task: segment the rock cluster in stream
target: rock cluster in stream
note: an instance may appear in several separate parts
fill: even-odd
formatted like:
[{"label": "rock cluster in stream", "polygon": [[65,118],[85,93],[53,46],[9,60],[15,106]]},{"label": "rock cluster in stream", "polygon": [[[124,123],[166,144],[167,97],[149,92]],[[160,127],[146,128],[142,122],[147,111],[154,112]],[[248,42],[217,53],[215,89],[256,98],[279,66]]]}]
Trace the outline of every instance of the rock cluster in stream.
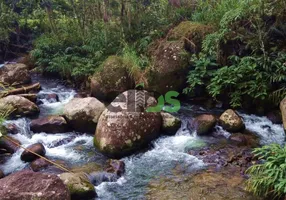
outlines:
[{"label": "rock cluster in stream", "polygon": [[[134,85],[129,79],[126,69],[122,66],[118,66],[120,73],[126,75],[126,80],[121,80],[118,90],[114,91],[107,86],[100,91],[95,90],[98,86],[104,83],[103,77],[95,77],[93,93],[99,96],[108,94],[108,98],[117,96],[108,106],[93,97],[74,98],[64,106],[63,114],[42,117],[31,120],[30,130],[35,133],[44,132],[48,134],[64,133],[70,131],[75,131],[79,133],[94,133],[94,146],[102,153],[113,158],[122,158],[141,150],[148,145],[162,133],[170,135],[175,133],[181,126],[181,120],[172,114],[164,112],[147,112],[146,109],[157,104],[156,99],[145,90],[125,90],[129,88],[129,84]],[[94,162],[78,168],[71,168],[62,161],[58,160],[52,160],[70,171],[68,172],[58,168],[46,160],[35,155],[26,150],[21,155],[21,160],[30,163],[29,170],[24,170],[4,177],[4,173],[0,171],[0,197],[4,199],[49,199],[62,200],[69,199],[76,200],[87,199],[96,197],[94,186],[106,182],[114,182],[125,173],[125,165],[123,161],[117,160],[109,160],[105,167],[99,167]],[[200,136],[212,135],[216,125],[221,125],[223,129],[231,133],[230,137],[223,143],[197,150],[191,150],[187,152],[201,159],[206,163],[212,165],[215,169],[227,167],[243,174],[246,168],[250,166],[255,161],[249,150],[259,144],[258,138],[245,130],[245,125],[242,118],[236,111],[230,109],[217,116],[210,114],[202,114],[189,121],[187,127],[191,132],[195,131]],[[45,99],[50,102],[56,102],[60,100],[56,94],[48,95],[39,95],[41,100],[34,99],[34,94],[19,94],[6,96],[0,99],[0,112],[7,112],[11,110],[10,117],[35,116],[40,112],[38,105]],[[23,66],[15,64],[7,66],[0,73],[0,79],[9,84],[16,83],[29,83],[30,77]],[[12,135],[18,133],[17,127],[12,124],[7,124],[6,129],[12,136],[8,136],[8,140],[4,138],[0,138],[0,154],[10,155],[16,152],[21,144],[18,140],[14,139]],[[44,157],[46,156],[46,150],[42,143],[36,143],[26,148]],[[63,145],[75,140],[75,135],[54,143],[49,148]],[[280,105],[283,118],[284,126],[286,128],[286,99]],[[170,51],[178,45],[170,43],[158,48],[157,53],[166,49]],[[11,74],[20,69],[24,70],[22,82],[17,75],[13,81]],[[175,51],[176,55],[183,48],[184,42],[181,37],[177,39],[181,47]],[[143,102],[129,97],[133,96],[144,96]],[[225,179],[219,175],[215,175],[220,181]],[[172,69],[165,74],[174,73]],[[161,86],[161,90],[165,91],[166,87]],[[100,73],[105,74],[106,68]],[[59,175],[45,174],[47,172]],[[204,175],[198,175],[198,177],[204,177]],[[213,179],[209,181],[214,183]],[[25,194],[27,190],[31,191]],[[195,181],[199,182],[199,178]],[[121,110],[114,109],[121,108]]]}]

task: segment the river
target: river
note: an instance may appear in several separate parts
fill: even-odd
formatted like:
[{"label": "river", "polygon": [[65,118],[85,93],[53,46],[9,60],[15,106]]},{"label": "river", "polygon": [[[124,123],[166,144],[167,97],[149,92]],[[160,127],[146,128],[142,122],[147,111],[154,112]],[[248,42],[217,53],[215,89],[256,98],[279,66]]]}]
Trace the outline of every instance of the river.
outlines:
[{"label": "river", "polygon": [[[112,183],[108,182],[95,186],[98,197],[97,199],[103,200],[134,199],[144,199],[149,182],[159,176],[168,176],[172,174],[172,170],[178,166],[182,167],[189,173],[205,168],[206,164],[198,158],[187,153],[189,149],[205,146],[211,143],[216,143],[219,137],[229,137],[230,133],[224,131],[221,127],[217,126],[213,136],[203,137],[197,136],[195,132],[191,132],[186,128],[186,121],[198,113],[219,113],[223,110],[206,110],[202,107],[185,104],[177,115],[182,119],[182,127],[172,136],[162,136],[152,143],[149,148],[135,155],[122,159],[126,165],[126,172],[123,177]],[[43,143],[47,151],[46,156],[52,159],[62,160],[70,166],[80,166],[90,162],[103,163],[108,159],[99,153],[93,146],[93,135],[79,133],[73,132],[52,134],[40,133],[34,134],[29,129],[30,118],[20,118],[16,120],[5,121],[8,123],[14,123],[20,130],[18,134],[12,136],[20,141],[24,147],[39,142]],[[58,80],[45,78],[34,75],[33,82],[40,82],[42,87],[38,95],[39,99],[44,94],[57,94],[59,98],[59,102],[53,102],[43,99],[40,108],[41,111],[40,116],[45,116],[53,114],[61,114],[63,105],[70,101],[76,94],[75,90],[66,86]],[[273,143],[284,143],[285,139],[285,135],[282,126],[274,124],[265,117],[261,117],[253,115],[249,115],[239,112],[243,118],[247,129],[255,133],[260,139],[262,145]],[[28,164],[21,161],[20,156],[23,150],[20,149],[0,167],[6,175],[7,174],[27,168]],[[64,140],[69,141],[59,146],[54,144]]]}]

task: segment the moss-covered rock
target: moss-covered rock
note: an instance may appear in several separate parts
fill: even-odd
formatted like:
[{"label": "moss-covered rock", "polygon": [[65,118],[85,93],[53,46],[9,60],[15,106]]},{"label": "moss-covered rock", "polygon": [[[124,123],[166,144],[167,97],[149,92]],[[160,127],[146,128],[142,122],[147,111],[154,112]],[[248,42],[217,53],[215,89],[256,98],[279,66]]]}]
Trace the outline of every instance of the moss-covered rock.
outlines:
[{"label": "moss-covered rock", "polygon": [[84,173],[64,173],[59,175],[60,178],[68,188],[69,191],[71,195],[71,199],[74,200],[90,199],[96,197],[96,194],[95,189],[93,184],[91,184],[86,174]]},{"label": "moss-covered rock", "polygon": [[3,113],[10,113],[10,116],[29,116],[37,114],[40,112],[39,108],[34,103],[23,97],[22,97],[15,95],[11,95],[0,99],[0,111]]},{"label": "moss-covered rock", "polygon": [[174,116],[169,113],[163,112],[161,112],[162,120],[163,124],[162,125],[162,131],[167,134],[175,134],[177,131],[181,126],[181,120],[177,117]]},{"label": "moss-covered rock", "polygon": [[200,23],[188,21],[183,21],[185,22],[182,22],[177,26],[171,30],[169,32],[167,36],[168,41],[169,40],[178,40],[183,39],[184,41],[185,49],[188,51],[192,53],[198,53],[201,49],[201,45],[203,40],[206,36],[206,35],[211,33],[215,30],[212,26],[206,25]]},{"label": "moss-covered rock", "polygon": [[130,75],[128,67],[124,62],[122,58],[118,56],[111,56],[106,59],[106,60],[102,65],[98,71],[90,78],[90,82],[91,94],[92,96],[102,100],[112,101],[117,95],[129,89],[133,89],[135,84],[131,76]]},{"label": "moss-covered rock", "polygon": [[111,157],[116,157],[114,158],[123,157],[129,155],[140,149],[158,136],[162,123],[162,119],[160,113],[150,112],[145,112],[147,107],[156,105],[156,100],[145,91],[134,90],[130,90],[123,93],[116,98],[116,101],[112,102],[102,114],[98,122],[94,139],[94,145],[103,153]]},{"label": "moss-covered rock", "polygon": [[194,23],[187,21],[181,23],[177,26],[170,30],[166,38],[157,41],[150,46],[149,53],[152,58],[152,63],[145,74],[147,82],[147,91],[154,91],[163,94],[171,90],[180,91],[185,88],[187,74],[188,74],[189,57],[190,57],[192,53],[196,53],[200,50],[202,41],[206,34],[211,32],[212,28],[208,26],[202,24]]},{"label": "moss-covered rock", "polygon": [[242,119],[234,110],[230,109],[227,109],[221,116],[220,115],[219,122],[224,129],[230,132],[236,132],[243,131],[245,129],[245,125]]}]

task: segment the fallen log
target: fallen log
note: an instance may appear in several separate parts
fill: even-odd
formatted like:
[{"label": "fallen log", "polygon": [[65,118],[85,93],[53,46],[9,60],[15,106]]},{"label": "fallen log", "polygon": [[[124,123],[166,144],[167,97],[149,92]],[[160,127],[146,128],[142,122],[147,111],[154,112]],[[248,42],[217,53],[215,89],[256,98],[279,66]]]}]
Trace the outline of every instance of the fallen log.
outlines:
[{"label": "fallen log", "polygon": [[41,88],[40,83],[35,83],[35,84],[28,86],[14,89],[10,90],[4,91],[1,92],[0,95],[1,98],[4,97],[11,95],[25,94],[30,92],[33,91],[39,91]]}]

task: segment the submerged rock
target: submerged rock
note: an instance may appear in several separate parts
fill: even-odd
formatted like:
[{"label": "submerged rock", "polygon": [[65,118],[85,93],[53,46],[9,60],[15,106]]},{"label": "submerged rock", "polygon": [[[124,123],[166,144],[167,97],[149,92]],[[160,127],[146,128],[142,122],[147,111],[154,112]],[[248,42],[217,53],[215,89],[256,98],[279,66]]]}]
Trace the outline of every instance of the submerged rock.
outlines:
[{"label": "submerged rock", "polygon": [[[32,145],[31,145],[26,148],[27,149],[31,151],[40,155],[41,156],[45,156],[46,152],[45,148],[41,143],[37,143]],[[38,156],[33,154],[30,152],[26,150],[21,154],[21,160],[27,162],[31,162],[39,158]]]},{"label": "submerged rock", "polygon": [[91,97],[86,97],[88,98],[76,98],[72,99],[69,103],[64,106],[64,115],[66,118],[70,127],[77,131],[84,132],[94,132],[100,116],[103,111],[105,108],[104,104],[99,101],[95,98]]},{"label": "submerged rock", "polygon": [[115,182],[117,181],[119,177],[115,174],[114,173],[102,172],[95,172],[88,175],[88,176],[91,181],[92,184],[97,186],[104,182]]},{"label": "submerged rock", "polygon": [[43,104],[42,100],[44,100],[44,99],[50,103],[52,103],[59,102],[59,98],[57,94],[53,93],[48,94],[44,93],[39,93],[37,96],[39,100],[38,103],[42,102]]},{"label": "submerged rock", "polygon": [[71,199],[74,200],[92,199],[92,198],[96,197],[96,194],[94,186],[89,180],[88,177],[85,173],[64,173],[57,176],[61,177],[60,178],[68,188],[71,195]]},{"label": "submerged rock", "polygon": [[27,99],[26,98],[15,95],[11,95],[0,99],[0,111],[4,113],[10,113],[10,116],[29,116],[37,114],[40,112],[39,108],[32,102]]},{"label": "submerged rock", "polygon": [[98,71],[92,76],[90,80],[91,94],[92,96],[102,100],[112,101],[116,96],[125,91],[134,88],[135,84],[128,70],[128,67],[124,62],[122,58],[117,56],[111,56],[106,59],[106,60],[101,67],[99,71]]},{"label": "submerged rock", "polygon": [[4,178],[0,179],[0,194],[1,200],[60,200],[70,200],[70,195],[68,189],[64,184],[60,178],[55,175],[49,174],[38,173],[31,171],[26,170],[14,173]]},{"label": "submerged rock", "polygon": [[63,133],[67,131],[68,130],[68,126],[66,121],[64,117],[60,116],[49,116],[47,117],[42,117],[38,119],[32,120],[30,126],[31,131],[32,131],[35,133],[43,132],[48,133]]},{"label": "submerged rock", "polygon": [[234,110],[230,109],[227,109],[221,116],[220,115],[219,122],[224,129],[230,132],[236,132],[243,131],[245,129],[245,125],[242,119]]},{"label": "submerged rock", "polygon": [[16,124],[12,123],[8,123],[10,124],[6,124],[5,127],[6,130],[8,134],[13,134],[13,135],[18,133],[19,131],[19,130]]},{"label": "submerged rock", "polygon": [[250,133],[233,133],[229,138],[229,140],[235,144],[239,145],[240,146],[247,146],[253,148],[255,148],[259,146],[259,139],[255,134],[248,132]]},{"label": "submerged rock", "polygon": [[69,143],[73,141],[76,137],[77,136],[70,136],[67,138],[61,139],[57,141],[53,141],[51,144],[50,143],[48,147],[51,148],[53,148],[61,146]]},{"label": "submerged rock", "polygon": [[197,134],[200,135],[204,135],[210,133],[212,133],[211,132],[215,126],[217,121],[215,116],[210,114],[203,114],[198,116],[193,120],[188,122],[188,128],[192,130],[196,130]]},{"label": "submerged rock", "polygon": [[244,186],[245,179],[239,174],[235,174],[229,171],[227,172],[222,171],[222,172],[205,171],[194,175],[180,174],[182,175],[176,175],[172,178],[160,178],[159,180],[152,182],[149,186],[149,190],[146,199],[151,200],[179,199],[208,200],[224,200],[228,199],[243,200],[257,200],[261,199],[256,197],[244,190],[245,184]]},{"label": "submerged rock", "polygon": [[74,167],[70,170],[74,173],[83,173],[90,174],[96,172],[103,171],[102,165],[101,167],[98,163],[92,162],[90,162],[86,164],[78,167]]},{"label": "submerged rock", "polygon": [[120,177],[121,176],[125,173],[125,164],[124,162],[120,160],[116,160],[110,159],[107,163],[106,171],[110,173],[116,174],[116,175]]},{"label": "submerged rock", "polygon": [[42,158],[39,158],[30,163],[30,166],[32,170],[36,172],[41,171],[41,170],[46,168],[52,165],[51,163]]},{"label": "submerged rock", "polygon": [[171,134],[175,134],[177,131],[181,126],[181,120],[177,117],[174,116],[169,113],[163,112],[161,112],[162,120],[163,124],[162,125],[162,130],[163,132],[169,134],[167,135]]},{"label": "submerged rock", "polygon": [[[16,143],[20,145],[21,145],[20,141],[19,141],[16,139],[9,136],[6,136],[7,138],[2,137],[1,139],[0,137],[0,149],[4,149],[8,152],[13,154],[14,153],[19,149],[19,146],[15,144]],[[14,143],[12,142],[10,140],[14,141]],[[8,137],[10,139],[7,139]]]},{"label": "submerged rock", "polygon": [[0,68],[0,82],[3,83],[10,85],[14,84],[16,85],[27,84],[31,82],[31,79],[28,68],[25,64],[14,63],[16,64],[7,64]]},{"label": "submerged rock", "polygon": [[108,107],[102,114],[99,119],[94,139],[94,145],[103,153],[111,157],[121,157],[129,155],[133,153],[149,143],[158,136],[162,123],[162,118],[160,113],[151,112],[147,112],[144,110],[150,106],[155,106],[156,102],[155,98],[151,96],[145,91],[133,90],[129,90],[118,96],[115,101],[111,103]]}]

